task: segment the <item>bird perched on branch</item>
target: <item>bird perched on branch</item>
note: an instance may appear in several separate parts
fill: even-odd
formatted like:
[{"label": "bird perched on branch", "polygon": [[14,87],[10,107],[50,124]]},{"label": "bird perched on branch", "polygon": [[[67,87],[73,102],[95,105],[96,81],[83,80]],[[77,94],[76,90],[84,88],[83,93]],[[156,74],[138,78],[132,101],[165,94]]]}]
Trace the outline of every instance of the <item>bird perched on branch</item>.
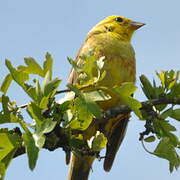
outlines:
[{"label": "bird perched on branch", "polygon": [[[115,16],[110,16],[104,19],[91,29],[86,38],[84,43],[80,49],[75,60],[79,64],[82,60],[80,57],[89,53],[89,51],[92,51],[95,57],[98,59],[103,56],[105,57],[103,69],[106,71],[106,75],[100,83],[103,86],[109,87],[118,86],[125,82],[135,82],[136,69],[135,58],[135,53],[133,48],[131,44],[131,39],[134,32],[138,29],[144,25],[144,23],[136,22],[124,17],[113,15]],[[129,115],[125,116],[121,115],[113,119],[110,119],[103,127],[106,132],[107,139],[108,141],[106,149],[106,153],[104,163],[104,171],[110,171],[116,154],[123,140],[126,130],[128,122]],[[87,180],[93,162],[96,157],[85,155],[79,155],[73,154],[71,158],[69,171],[68,180]],[[105,101],[99,104],[101,108],[105,110],[122,104],[117,98],[112,96],[112,99],[109,101]],[[78,76],[78,72],[73,69],[70,73],[68,83],[73,84],[77,83]]]}]

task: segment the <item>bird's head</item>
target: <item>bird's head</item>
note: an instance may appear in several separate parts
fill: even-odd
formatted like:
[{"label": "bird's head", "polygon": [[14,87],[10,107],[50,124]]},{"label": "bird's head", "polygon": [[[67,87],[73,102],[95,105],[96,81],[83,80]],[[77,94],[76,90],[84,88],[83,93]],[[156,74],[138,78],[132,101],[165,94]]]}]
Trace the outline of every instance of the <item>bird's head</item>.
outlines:
[{"label": "bird's head", "polygon": [[144,23],[136,22],[130,19],[126,18],[122,16],[112,15],[114,16],[110,16],[101,21],[93,28],[92,29],[89,33],[89,35],[97,34],[102,33],[110,33],[114,36],[120,39],[120,40],[127,41],[129,42],[131,39],[133,33],[138,29],[144,25],[145,25]]}]

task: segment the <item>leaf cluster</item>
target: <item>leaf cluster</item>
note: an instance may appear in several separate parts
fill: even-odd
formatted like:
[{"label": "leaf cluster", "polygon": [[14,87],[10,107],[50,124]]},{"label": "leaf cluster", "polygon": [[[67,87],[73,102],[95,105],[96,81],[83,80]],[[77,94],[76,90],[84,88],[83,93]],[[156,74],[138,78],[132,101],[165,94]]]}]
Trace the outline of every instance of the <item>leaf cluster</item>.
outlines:
[{"label": "leaf cluster", "polygon": [[[174,169],[178,169],[180,165],[180,158],[176,150],[176,149],[180,149],[180,144],[179,137],[174,133],[176,130],[175,124],[173,120],[177,121],[177,124],[180,120],[180,109],[178,105],[180,103],[177,101],[180,97],[180,88],[179,71],[176,72],[172,70],[170,71],[161,71],[156,73],[158,78],[160,82],[158,86],[154,79],[152,84],[144,74],[140,78],[142,86],[143,91],[146,96],[148,100],[146,104],[146,109],[150,109],[147,111],[142,111],[144,119],[146,120],[146,133],[143,134],[149,136],[147,137],[141,136],[141,140],[143,140],[146,142],[160,141],[152,154],[165,159],[169,161],[169,168],[171,173]],[[173,102],[172,103],[167,102]]]},{"label": "leaf cluster", "polygon": [[[79,75],[76,85],[67,84],[66,96],[59,102],[56,101],[56,96],[59,92],[61,80],[58,78],[53,78],[52,72],[53,68],[53,57],[48,53],[46,54],[43,66],[39,65],[36,60],[31,57],[24,58],[25,65],[14,67],[9,60],[4,61],[10,73],[4,79],[0,86],[1,95],[0,100],[2,107],[0,111],[0,124],[16,123],[21,129],[0,129],[0,179],[3,179],[7,168],[12,159],[17,156],[26,153],[28,158],[28,163],[31,170],[35,168],[39,153],[42,148],[53,150],[57,148],[62,148],[66,154],[66,160],[68,164],[70,151],[73,151],[80,155],[92,155],[98,157],[101,150],[106,147],[107,141],[106,135],[98,128],[97,124],[101,124],[104,121],[110,120],[105,117],[106,112],[100,107],[99,102],[112,100],[111,94],[122,100],[120,101],[128,108],[128,113],[133,111],[140,120],[144,120],[146,129],[141,135],[141,140],[148,142],[159,141],[158,145],[152,154],[162,158],[167,159],[170,163],[170,171],[180,166],[180,160],[175,148],[180,148],[179,140],[173,132],[177,129],[166,118],[170,118],[179,122],[180,110],[174,105],[180,104],[178,100],[180,97],[180,86],[178,72],[171,71],[162,72],[157,74],[160,80],[159,87],[154,80],[152,85],[149,80],[143,75],[140,77],[143,91],[148,100],[143,103],[132,97],[137,88],[132,82],[123,83],[121,86],[107,87],[102,86],[100,82],[105,78],[106,74],[103,68],[105,57],[98,59],[90,51],[89,55],[80,57],[83,60],[81,64],[76,63],[73,59],[67,58],[75,70]],[[7,93],[12,81],[16,82],[19,87],[30,97],[30,101],[26,105],[18,106],[16,102],[8,97]],[[32,121],[31,123],[27,123],[22,109],[25,109]],[[109,110],[111,118],[113,111]],[[33,76],[38,77],[31,80]],[[145,134],[149,137],[144,138]]]}]

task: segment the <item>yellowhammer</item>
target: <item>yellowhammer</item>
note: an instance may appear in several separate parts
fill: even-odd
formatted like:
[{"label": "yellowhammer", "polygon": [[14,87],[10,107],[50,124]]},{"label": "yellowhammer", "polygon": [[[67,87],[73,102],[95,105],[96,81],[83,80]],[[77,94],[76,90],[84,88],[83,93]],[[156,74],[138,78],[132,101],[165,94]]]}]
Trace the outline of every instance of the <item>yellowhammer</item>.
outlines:
[{"label": "yellowhammer", "polygon": [[[80,49],[77,55],[76,60],[79,65],[82,60],[79,56],[85,55],[92,51],[95,57],[98,59],[103,56],[105,57],[104,65],[103,67],[106,72],[106,75],[102,81],[100,81],[102,86],[112,87],[117,85],[119,86],[125,82],[135,82],[136,67],[135,66],[135,53],[133,48],[131,44],[131,38],[134,32],[139,28],[145,24],[136,22],[121,16],[115,16],[110,16],[106,18],[100,22],[89,32],[85,41],[83,45]],[[106,130],[106,134],[108,141],[106,149],[106,153],[104,163],[104,171],[110,171],[116,154],[123,139],[126,131],[129,116],[122,116],[122,115],[110,120],[102,127]],[[71,180],[87,180],[93,162],[96,157],[84,155],[80,156],[73,154],[71,158],[68,179]],[[98,104],[105,110],[122,104],[118,99],[112,96],[112,99],[109,101],[104,101]],[[77,84],[78,73],[72,70],[69,77],[68,83]]]}]

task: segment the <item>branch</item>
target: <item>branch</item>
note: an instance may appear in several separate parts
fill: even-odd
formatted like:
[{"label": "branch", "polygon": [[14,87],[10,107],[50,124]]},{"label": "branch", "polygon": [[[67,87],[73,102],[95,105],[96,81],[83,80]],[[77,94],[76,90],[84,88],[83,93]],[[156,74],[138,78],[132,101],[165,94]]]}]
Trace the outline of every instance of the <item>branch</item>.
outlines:
[{"label": "branch", "polygon": [[[66,135],[62,130],[62,129],[58,124],[52,132],[46,134],[45,133],[46,139],[45,143],[43,147],[44,149],[48,149],[49,151],[53,151],[58,148],[61,148],[67,153],[71,151],[70,148],[68,139]],[[160,98],[158,99],[154,99],[142,102],[141,104],[142,104],[141,110],[144,110],[154,117],[157,114],[154,114],[154,110],[152,113],[153,106],[157,105],[170,104],[176,105],[176,104],[180,105],[180,98]],[[109,119],[114,118],[121,114],[128,114],[132,111],[130,107],[126,105],[120,105],[122,106],[112,108],[104,112],[104,114],[102,118],[97,121],[94,121],[94,122],[99,124],[104,123],[106,123]],[[25,153],[25,149],[23,145],[22,147],[18,148],[14,156],[14,158]],[[148,120],[145,126],[146,129],[147,130],[142,133],[140,133],[140,139],[141,141],[143,137],[141,137],[148,134],[152,131],[148,129],[148,122],[149,124]],[[21,107],[25,107],[28,105],[21,105],[23,106],[18,106]],[[19,133],[14,132],[18,135],[21,135],[21,133],[17,132]]]},{"label": "branch", "polygon": [[[153,108],[152,107],[152,106],[159,105],[163,105],[167,104],[165,105],[171,104],[176,105],[180,105],[180,98],[164,98],[166,97],[163,98],[153,99],[146,101],[141,102],[142,105],[141,110],[144,110],[148,111]],[[102,120],[103,121],[105,121],[111,118],[115,118],[116,117],[120,114],[127,114],[131,112],[132,111],[130,107],[126,105],[122,105],[118,107],[114,107],[110,109],[105,112],[103,117]]]},{"label": "branch", "polygon": [[[65,152],[69,151],[68,146],[69,146],[68,143],[68,139],[65,133],[64,134],[61,127],[57,125],[52,132],[45,134],[46,138],[45,143],[43,147],[43,148],[48,150],[50,151],[54,151],[56,149],[62,147]],[[19,147],[14,155],[14,158],[21,155],[27,153],[25,152],[25,148],[26,147],[22,146],[20,147]],[[22,134],[19,128],[17,126],[16,128],[15,127],[16,131],[14,129],[14,134],[18,135],[19,136],[23,135]],[[17,131],[18,128],[18,133]]]}]

